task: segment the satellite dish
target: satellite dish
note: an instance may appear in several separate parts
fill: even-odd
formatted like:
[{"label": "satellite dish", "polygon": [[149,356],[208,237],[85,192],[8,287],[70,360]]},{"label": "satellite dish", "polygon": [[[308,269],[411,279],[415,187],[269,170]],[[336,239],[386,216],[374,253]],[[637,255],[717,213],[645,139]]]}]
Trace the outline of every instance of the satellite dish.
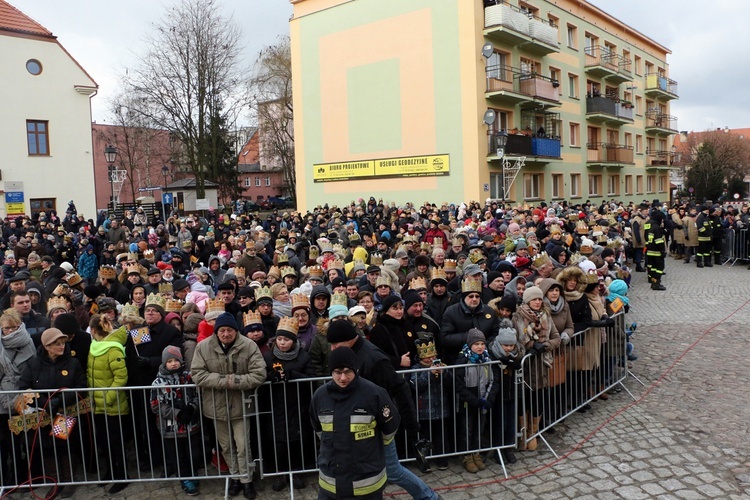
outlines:
[{"label": "satellite dish", "polygon": [[483,122],[488,126],[494,124],[496,117],[496,113],[493,109],[488,109],[485,113],[483,118]]},{"label": "satellite dish", "polygon": [[488,42],[483,45],[481,52],[484,57],[488,59],[494,54],[494,48],[492,44]]}]

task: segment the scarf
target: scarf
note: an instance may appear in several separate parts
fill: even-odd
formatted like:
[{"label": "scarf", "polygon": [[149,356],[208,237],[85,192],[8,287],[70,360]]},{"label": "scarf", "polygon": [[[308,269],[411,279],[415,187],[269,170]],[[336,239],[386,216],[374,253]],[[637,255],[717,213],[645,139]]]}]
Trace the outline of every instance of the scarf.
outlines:
[{"label": "scarf", "polygon": [[544,297],[544,303],[551,312],[553,316],[559,313],[563,310],[565,304],[564,300],[559,299],[555,304],[551,303],[548,298]]},{"label": "scarf", "polygon": [[589,301],[591,307],[592,317],[593,320],[598,320],[602,318],[606,313],[606,309],[601,297],[597,291],[586,294]]},{"label": "scarf", "polygon": [[[0,388],[4,391],[13,390],[17,390],[17,383],[21,374],[21,368],[25,365],[27,361],[35,356],[36,352],[31,337],[22,323],[18,329],[11,333],[0,337]],[[0,395],[0,404],[7,408],[11,407],[13,399],[16,395]]]},{"label": "scarf", "polygon": [[480,398],[486,398],[492,388],[493,378],[491,366],[487,364],[490,360],[488,351],[485,349],[480,355],[473,352],[467,344],[464,344],[461,353],[471,364],[477,366],[469,366],[465,368],[465,385],[468,389],[476,387]]},{"label": "scarf", "polygon": [[279,317],[290,317],[292,314],[292,306],[291,301],[285,302],[281,302],[275,299],[273,301],[273,314]]},{"label": "scarf", "polygon": [[578,290],[573,290],[575,291],[564,291],[565,300],[568,302],[573,302],[578,300],[583,296],[583,292]]},{"label": "scarf", "polygon": [[534,311],[526,304],[520,306],[516,313],[526,324],[522,330],[523,337],[522,342],[524,345],[533,340],[535,342],[544,342],[548,340],[549,323],[548,323],[549,317],[543,309],[539,311]]},{"label": "scarf", "polygon": [[275,343],[273,349],[273,356],[280,360],[284,361],[288,361],[296,359],[299,353],[300,347],[299,342],[295,342],[293,348],[289,351],[285,352],[281,351]]}]

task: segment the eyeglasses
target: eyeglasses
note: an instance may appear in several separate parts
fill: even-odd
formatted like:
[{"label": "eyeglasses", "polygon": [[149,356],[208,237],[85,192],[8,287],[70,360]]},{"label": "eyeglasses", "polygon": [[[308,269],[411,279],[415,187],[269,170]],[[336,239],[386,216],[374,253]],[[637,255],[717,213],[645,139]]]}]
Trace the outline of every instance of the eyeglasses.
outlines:
[{"label": "eyeglasses", "polygon": [[11,333],[17,329],[18,329],[18,326],[4,326],[1,328],[3,333]]},{"label": "eyeglasses", "polygon": [[471,294],[467,295],[467,298],[472,299],[477,299],[481,298],[481,295],[477,294]]}]

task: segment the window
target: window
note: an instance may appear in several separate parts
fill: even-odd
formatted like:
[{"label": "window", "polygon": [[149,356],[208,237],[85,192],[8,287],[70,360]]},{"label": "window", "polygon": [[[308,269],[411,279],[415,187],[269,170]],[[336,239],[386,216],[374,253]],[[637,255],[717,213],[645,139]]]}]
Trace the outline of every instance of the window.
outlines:
[{"label": "window", "polygon": [[609,175],[608,177],[607,194],[610,196],[619,196],[620,184],[620,175]]},{"label": "window", "polygon": [[530,59],[521,56],[520,63],[520,69],[522,74],[531,74],[540,73],[539,68],[539,63]]},{"label": "window", "polygon": [[646,178],[646,192],[649,193],[654,193],[655,191],[656,176],[654,175],[648,175]]},{"label": "window", "polygon": [[271,185],[271,180],[270,176],[269,176],[265,178],[265,185],[266,187],[270,187]]},{"label": "window", "polygon": [[568,23],[567,28],[567,44],[569,48],[576,49],[578,48],[577,39],[577,27]]},{"label": "window", "polygon": [[33,156],[49,156],[48,121],[26,120],[27,132],[28,155]]},{"label": "window", "polygon": [[643,136],[637,134],[636,136],[635,149],[635,153],[638,154],[642,154],[643,144]]},{"label": "window", "polygon": [[576,198],[581,196],[581,173],[570,173],[571,185],[570,183],[571,189],[571,197]]},{"label": "window", "polygon": [[551,14],[548,14],[548,21],[551,27],[555,27],[559,26],[559,18],[556,17]]},{"label": "window", "polygon": [[497,199],[504,199],[505,197],[502,191],[502,173],[490,173],[490,198]]},{"label": "window", "polygon": [[635,98],[634,111],[636,115],[642,115],[643,113],[642,108],[643,110],[643,100],[641,96],[636,96]]},{"label": "window", "polygon": [[247,176],[244,180],[244,187],[251,187],[251,179],[248,177]]},{"label": "window", "polygon": [[652,62],[646,61],[645,66],[645,70],[647,75],[654,73],[654,66]]},{"label": "window", "polygon": [[633,193],[633,176],[631,175],[626,175],[625,178],[625,194],[628,195],[632,195]]},{"label": "window", "polygon": [[643,194],[643,176],[641,175],[637,175],[636,178],[636,194]]},{"label": "window", "polygon": [[654,154],[655,150],[655,139],[653,138],[647,138],[646,143],[647,150],[647,154],[652,153],[650,154]]},{"label": "window", "polygon": [[524,193],[523,195],[524,199],[536,199],[543,198],[543,187],[544,183],[543,174],[524,174]]},{"label": "window", "polygon": [[37,76],[42,73],[42,65],[37,59],[31,59],[26,62],[26,68],[29,73],[34,76]]},{"label": "window", "polygon": [[637,56],[634,56],[634,61],[635,71],[636,75],[642,75],[642,69],[641,71],[642,65],[642,61],[641,57]]},{"label": "window", "polygon": [[627,132],[625,133],[624,134],[624,145],[627,147],[631,147],[633,146],[632,139],[632,134],[628,132]]},{"label": "window", "polygon": [[659,177],[658,184],[658,188],[659,192],[666,192],[667,190],[667,176],[663,175]]},{"label": "window", "polygon": [[602,178],[602,174],[589,174],[588,178],[589,182],[589,187],[588,192],[589,196],[600,196],[601,194]]},{"label": "window", "polygon": [[560,81],[560,77],[561,73],[559,69],[551,67],[549,69],[550,77],[553,83],[556,82],[558,83],[557,92],[559,98],[560,93],[560,89],[559,85]]},{"label": "window", "polygon": [[580,125],[576,123],[571,122],[569,125],[569,131],[570,137],[569,139],[571,147],[580,147]]},{"label": "window", "polygon": [[564,187],[563,174],[552,174],[552,199],[559,198],[564,198]]},{"label": "window", "polygon": [[260,187],[261,185],[261,178],[257,176],[255,178],[255,185],[256,187]]},{"label": "window", "polygon": [[571,74],[569,73],[568,77],[569,95],[570,98],[578,98],[579,96],[578,82],[579,80],[577,75]]},{"label": "window", "polygon": [[587,55],[596,57],[598,55],[596,49],[598,42],[598,38],[590,33],[585,33],[585,52]]}]

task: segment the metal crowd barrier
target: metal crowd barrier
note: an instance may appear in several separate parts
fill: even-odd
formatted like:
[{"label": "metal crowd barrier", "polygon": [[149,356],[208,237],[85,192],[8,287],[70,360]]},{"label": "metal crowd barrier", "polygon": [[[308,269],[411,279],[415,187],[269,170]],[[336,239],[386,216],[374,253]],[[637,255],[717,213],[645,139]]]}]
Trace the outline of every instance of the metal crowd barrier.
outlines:
[{"label": "metal crowd barrier", "polygon": [[732,266],[739,261],[745,262],[750,260],[750,256],[748,246],[748,229],[744,228],[740,229],[730,228],[725,230],[722,245],[722,253],[724,265],[728,264]]},{"label": "metal crowd barrier", "polygon": [[559,348],[544,354],[525,355],[522,363],[523,379],[521,424],[519,430],[521,447],[539,438],[557,456],[542,434],[575,413],[587,411],[591,402],[617,387],[624,388],[623,381],[628,377],[627,348],[627,336],[625,332],[625,317],[623,311],[611,316],[615,323],[612,327],[592,328],[573,334],[568,345],[561,344]]}]

